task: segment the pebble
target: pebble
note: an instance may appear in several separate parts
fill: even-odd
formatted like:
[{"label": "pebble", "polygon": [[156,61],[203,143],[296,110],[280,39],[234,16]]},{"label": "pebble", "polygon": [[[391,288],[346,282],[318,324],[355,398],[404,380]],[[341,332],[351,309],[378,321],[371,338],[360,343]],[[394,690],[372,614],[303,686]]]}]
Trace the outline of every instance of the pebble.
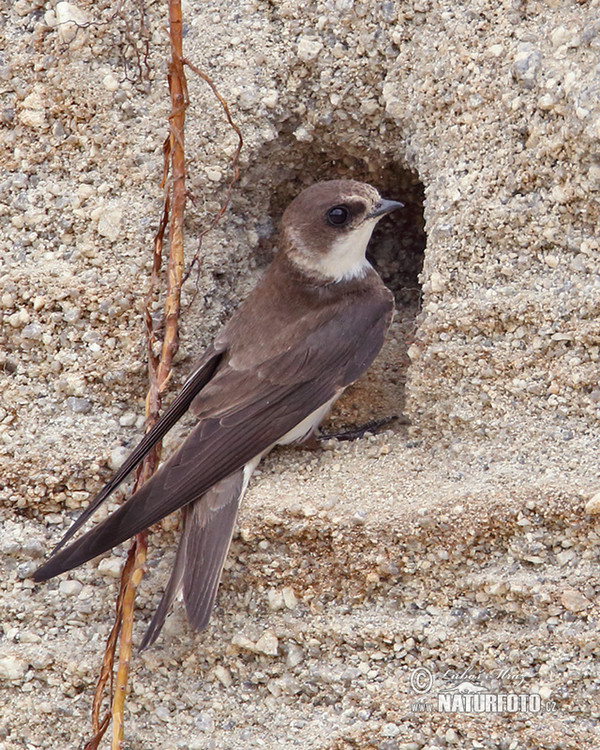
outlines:
[{"label": "pebble", "polygon": [[585,511],[587,514],[594,515],[600,514],[600,492],[597,492],[588,500],[585,506]]},{"label": "pebble", "polygon": [[117,446],[110,450],[108,462],[109,468],[113,471],[117,471],[124,462],[130,453],[130,450],[124,446]]},{"label": "pebble", "polygon": [[119,88],[120,84],[119,80],[111,73],[107,73],[102,80],[103,85],[108,91],[113,92]]},{"label": "pebble", "polygon": [[120,235],[123,212],[121,206],[114,204],[110,204],[92,212],[92,217],[98,220],[97,230],[100,235],[114,242]]},{"label": "pebble", "polygon": [[71,396],[66,399],[66,403],[68,407],[73,413],[78,414],[86,414],[92,411],[92,405],[90,401],[85,398],[75,397]]},{"label": "pebble", "polygon": [[215,676],[218,680],[223,686],[228,687],[233,683],[233,679],[229,670],[222,665],[217,665],[214,670]]},{"label": "pebble", "polygon": [[29,323],[30,317],[28,311],[24,309],[22,309],[8,316],[8,322],[11,327],[16,328],[22,328]]},{"label": "pebble", "polygon": [[205,171],[207,178],[211,181],[216,183],[221,181],[223,177],[223,174],[221,170],[216,168],[206,168]]},{"label": "pebble", "polygon": [[272,588],[268,590],[267,596],[269,608],[273,611],[278,611],[284,607],[284,601],[282,592],[276,589]]},{"label": "pebble", "polygon": [[278,639],[272,631],[266,630],[256,643],[255,650],[269,656],[277,656],[279,647],[279,643]]},{"label": "pebble", "polygon": [[123,566],[123,562],[121,559],[113,557],[106,557],[99,561],[97,569],[99,574],[112,578],[120,578]]},{"label": "pebble", "polygon": [[[62,42],[71,46],[75,49],[79,47],[83,42],[84,38],[84,30],[79,27],[84,26],[90,22],[87,14],[75,4],[61,1],[56,4],[55,9],[58,32]],[[78,44],[73,45],[77,40]]]},{"label": "pebble", "polygon": [[296,608],[298,601],[294,590],[291,586],[287,586],[282,589],[282,594],[284,603],[287,609],[292,610]]},{"label": "pebble", "polygon": [[571,612],[580,612],[590,607],[592,603],[582,594],[578,591],[574,589],[565,589],[562,593],[561,598],[561,602],[565,608]]},{"label": "pebble", "polygon": [[27,662],[18,656],[11,654],[0,654],[0,680],[16,682],[20,681],[26,674],[28,666]]},{"label": "pebble", "polygon": [[247,637],[237,632],[233,637],[231,641],[232,645],[243,650],[255,652],[256,648],[255,643]]},{"label": "pebble", "polygon": [[293,643],[289,645],[288,651],[286,657],[286,665],[291,668],[295,667],[303,661],[304,657],[304,652],[302,648],[297,644]]},{"label": "pebble", "polygon": [[383,736],[388,737],[397,737],[400,733],[400,729],[397,724],[390,722],[387,723],[382,726],[382,732]]},{"label": "pebble", "polygon": [[524,87],[529,89],[534,87],[541,64],[542,56],[540,50],[536,48],[530,43],[526,42],[519,45],[516,52],[513,65],[513,74],[516,80],[520,82]]},{"label": "pebble", "polygon": [[153,711],[154,715],[161,721],[166,723],[171,721],[171,713],[167,707],[163,706],[160,706]]},{"label": "pebble", "polygon": [[133,412],[129,412],[119,417],[119,424],[124,427],[133,427],[137,421],[138,415]]},{"label": "pebble", "polygon": [[22,103],[22,108],[19,113],[19,119],[22,124],[34,128],[42,128],[46,123],[46,115],[44,103],[40,93],[33,91]]},{"label": "pebble", "polygon": [[[193,726],[199,731],[207,733],[213,733],[215,726],[215,722],[213,717],[209,714],[203,711],[196,719]],[[205,748],[205,744],[200,742],[197,746],[199,750]],[[181,746],[187,748],[187,743]]]},{"label": "pebble", "polygon": [[319,55],[323,49],[323,43],[317,39],[306,37],[301,37],[298,43],[297,52],[298,58],[304,62],[309,62],[315,60]]},{"label": "pebble", "polygon": [[73,596],[77,596],[81,591],[83,587],[82,583],[76,580],[62,580],[59,585],[59,590],[62,595],[70,597]]},{"label": "pebble", "polygon": [[538,692],[542,700],[547,700],[551,697],[552,693],[552,688],[548,685],[542,685],[538,688]]},{"label": "pebble", "polygon": [[24,327],[22,331],[22,335],[24,339],[29,339],[37,341],[41,340],[43,332],[42,326],[38,323],[30,323]]}]

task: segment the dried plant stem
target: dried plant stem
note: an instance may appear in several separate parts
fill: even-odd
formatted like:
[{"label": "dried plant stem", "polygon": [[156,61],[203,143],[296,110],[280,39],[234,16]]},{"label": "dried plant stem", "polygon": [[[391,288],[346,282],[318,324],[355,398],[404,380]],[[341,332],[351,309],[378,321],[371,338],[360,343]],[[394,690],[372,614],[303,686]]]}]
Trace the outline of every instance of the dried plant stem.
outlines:
[{"label": "dried plant stem", "polygon": [[[187,105],[187,90],[183,65],[181,4],[179,0],[169,0],[169,22],[171,45],[171,58],[168,77],[172,108],[169,118],[170,126],[169,143],[164,148],[165,158],[170,157],[171,181],[170,198],[166,198],[161,225],[163,232],[167,218],[169,229],[169,257],[167,269],[167,290],[163,317],[164,337],[160,356],[157,363],[152,352],[149,361],[150,387],[146,402],[146,420],[148,430],[159,416],[163,392],[170,377],[173,358],[177,351],[179,342],[179,321],[181,290],[184,262],[185,163],[184,138],[185,112]],[[112,711],[113,727],[112,750],[120,750],[122,746],[125,702],[129,673],[135,600],[137,588],[143,576],[147,544],[146,532],[136,535],[133,544],[135,563],[129,572],[123,600],[122,621],[119,654],[119,660]],[[136,487],[148,479],[157,469],[160,453],[156,450],[151,452],[143,464],[136,483]],[[154,247],[153,280],[157,278],[162,254],[163,235],[159,229]],[[146,321],[151,316],[147,308]]]},{"label": "dried plant stem", "polygon": [[146,558],[147,545],[145,535],[139,535],[132,546],[134,563],[131,567],[123,599],[123,604],[121,630],[119,646],[119,663],[112,707],[113,731],[112,747],[116,750],[121,748],[124,728],[124,711],[132,645],[132,636],[134,616],[134,607],[136,592],[143,575],[143,569]]},{"label": "dried plant stem", "polygon": [[[163,148],[164,163],[162,185],[166,190],[161,220],[154,241],[152,271],[145,309],[147,337],[149,387],[146,399],[146,430],[150,429],[159,416],[163,394],[171,376],[172,362],[179,345],[179,319],[181,307],[181,288],[189,273],[184,276],[184,214],[186,200],[184,134],[185,116],[188,100],[184,64],[207,82],[223,108],[228,122],[238,136],[238,144],[233,160],[234,175],[228,186],[226,198],[217,215],[202,233],[192,265],[197,261],[203,236],[215,226],[228,206],[233,186],[239,178],[239,157],[242,144],[242,135],[232,120],[227,104],[209,77],[182,56],[182,17],[180,0],[168,0],[171,55],[168,77],[172,108],[169,117],[170,131]],[[121,750],[124,731],[124,717],[132,644],[132,636],[136,593],[143,576],[147,550],[147,532],[141,532],[133,540],[122,574],[113,627],[108,639],[93,702],[92,725],[94,735],[85,746],[85,750],[96,750],[112,719],[113,723],[112,750]],[[156,355],[157,337],[151,311],[159,281],[165,233],[169,228],[169,256],[166,275],[166,299],[160,328],[164,335],[159,356]],[[147,455],[139,468],[133,492],[152,476],[160,463],[161,444],[159,443]],[[112,708],[100,720],[100,713],[108,682]],[[113,671],[117,645],[119,663],[113,686]]]},{"label": "dried plant stem", "polygon": [[[184,124],[187,101],[187,90],[183,69],[181,0],[169,0],[169,18],[172,55],[169,68],[169,85],[171,96],[170,133],[164,148],[163,185],[167,190],[160,224],[154,242],[152,274],[145,312],[145,317],[148,334],[149,389],[146,400],[146,425],[148,430],[159,417],[163,392],[170,377],[173,357],[177,351],[181,288],[184,262],[183,241],[183,227],[185,204]],[[93,737],[86,745],[84,750],[96,750],[113,716],[112,750],[118,750],[122,747],[125,705],[131,653],[135,598],[138,586],[143,576],[147,545],[147,536],[145,531],[134,538],[122,575],[114,625],[107,643],[100,676],[95,692],[92,718]],[[162,259],[164,236],[168,224],[169,230],[169,258],[167,270],[167,288],[163,321],[164,337],[159,358],[154,355],[155,336],[150,307],[158,281]],[[146,456],[137,474],[134,491],[155,472],[160,459],[160,444]],[[100,720],[100,710],[106,686],[109,681],[112,700],[112,711]],[[119,640],[119,664],[113,688],[113,667],[117,645]],[[167,185],[169,170],[173,176]]]}]

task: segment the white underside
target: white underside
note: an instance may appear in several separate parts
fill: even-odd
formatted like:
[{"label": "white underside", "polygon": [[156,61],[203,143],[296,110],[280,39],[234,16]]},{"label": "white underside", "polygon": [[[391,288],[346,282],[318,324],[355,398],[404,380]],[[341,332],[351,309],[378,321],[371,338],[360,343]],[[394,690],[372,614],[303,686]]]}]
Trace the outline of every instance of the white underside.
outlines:
[{"label": "white underside", "polygon": [[301,440],[309,436],[317,428],[341,393],[340,393],[318,408],[267,449],[246,463],[243,470],[243,484],[240,496],[240,502],[243,497],[247,488],[250,478],[263,456],[267,454],[275,445],[287,445]]},{"label": "white underside", "polygon": [[338,394],[320,407],[299,423],[279,440],[277,441],[276,445],[288,445],[294,442],[301,440],[306,437],[317,428],[330,409],[333,404],[338,397]]}]

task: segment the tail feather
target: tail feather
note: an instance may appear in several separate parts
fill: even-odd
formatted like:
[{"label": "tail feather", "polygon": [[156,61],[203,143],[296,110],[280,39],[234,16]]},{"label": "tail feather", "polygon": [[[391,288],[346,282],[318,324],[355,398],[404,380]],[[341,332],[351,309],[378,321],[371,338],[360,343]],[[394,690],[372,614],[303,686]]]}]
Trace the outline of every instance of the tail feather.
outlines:
[{"label": "tail feather", "polygon": [[208,624],[216,596],[226,555],[231,541],[238,509],[247,483],[243,469],[219,482],[200,498],[184,508],[182,533],[172,572],[163,596],[140,645],[140,650],[150,647],[159,635],[171,605],[179,592],[183,587],[184,601],[190,622],[196,629],[203,630]]}]

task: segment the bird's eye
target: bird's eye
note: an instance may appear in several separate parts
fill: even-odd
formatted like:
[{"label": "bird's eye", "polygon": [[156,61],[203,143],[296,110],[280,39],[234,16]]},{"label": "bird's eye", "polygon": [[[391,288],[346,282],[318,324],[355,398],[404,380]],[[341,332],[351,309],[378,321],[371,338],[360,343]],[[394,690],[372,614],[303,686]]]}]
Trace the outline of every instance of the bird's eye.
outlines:
[{"label": "bird's eye", "polygon": [[327,220],[329,224],[336,227],[340,227],[346,224],[350,217],[350,212],[346,206],[341,205],[332,207],[327,213]]}]

